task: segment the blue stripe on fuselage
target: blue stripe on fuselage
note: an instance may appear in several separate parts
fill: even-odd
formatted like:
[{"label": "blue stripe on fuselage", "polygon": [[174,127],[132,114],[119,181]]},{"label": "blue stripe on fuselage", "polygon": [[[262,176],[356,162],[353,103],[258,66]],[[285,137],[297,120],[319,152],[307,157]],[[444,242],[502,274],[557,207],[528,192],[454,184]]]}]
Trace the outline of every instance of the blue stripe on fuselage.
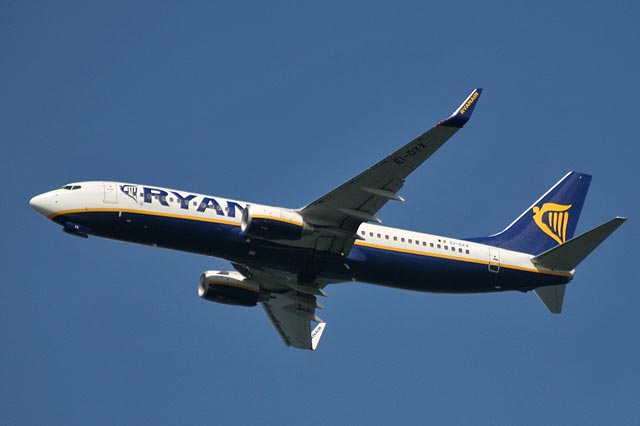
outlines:
[{"label": "blue stripe on fuselage", "polygon": [[398,288],[432,292],[461,293],[491,292],[505,290],[524,290],[543,285],[563,284],[569,281],[570,277],[528,272],[501,267],[498,274],[489,271],[486,263],[443,258],[422,254],[407,253],[379,247],[371,247],[355,245],[347,257],[282,245],[254,239],[250,243],[241,232],[239,225],[152,214],[112,211],[76,211],[58,215],[52,219],[63,226],[65,222],[74,222],[90,228],[93,234],[102,237],[212,256],[243,264],[285,270],[292,273],[304,273],[310,270],[318,270],[321,277],[339,281],[358,281]]}]

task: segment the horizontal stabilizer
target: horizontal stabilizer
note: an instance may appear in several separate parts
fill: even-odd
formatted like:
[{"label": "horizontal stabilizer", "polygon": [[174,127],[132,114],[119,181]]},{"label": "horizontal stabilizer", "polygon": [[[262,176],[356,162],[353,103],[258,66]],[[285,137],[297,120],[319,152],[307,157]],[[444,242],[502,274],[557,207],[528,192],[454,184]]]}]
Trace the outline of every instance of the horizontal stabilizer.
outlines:
[{"label": "horizontal stabilizer", "polygon": [[540,266],[554,270],[571,271],[623,223],[626,221],[626,218],[617,217],[560,245],[548,250],[532,259],[533,263]]},{"label": "horizontal stabilizer", "polygon": [[562,284],[560,285],[551,286],[545,287],[540,287],[534,290],[534,291],[538,297],[551,313],[560,314],[562,310],[563,302],[566,286],[566,284]]}]

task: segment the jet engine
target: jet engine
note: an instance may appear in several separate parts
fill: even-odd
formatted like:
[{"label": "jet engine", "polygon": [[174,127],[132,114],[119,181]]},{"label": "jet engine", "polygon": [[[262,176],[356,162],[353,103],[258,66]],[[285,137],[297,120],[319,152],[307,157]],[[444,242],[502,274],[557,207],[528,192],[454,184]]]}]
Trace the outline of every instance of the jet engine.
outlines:
[{"label": "jet engine", "polygon": [[296,212],[292,210],[266,206],[248,206],[244,209],[241,221],[241,230],[246,236],[268,240],[299,240],[302,236],[311,232],[311,227],[304,223],[302,216]]},{"label": "jet engine", "polygon": [[255,306],[258,302],[267,298],[261,291],[258,283],[236,272],[216,271],[205,271],[200,278],[198,289],[198,295],[202,298],[209,301],[225,304],[250,307]]}]

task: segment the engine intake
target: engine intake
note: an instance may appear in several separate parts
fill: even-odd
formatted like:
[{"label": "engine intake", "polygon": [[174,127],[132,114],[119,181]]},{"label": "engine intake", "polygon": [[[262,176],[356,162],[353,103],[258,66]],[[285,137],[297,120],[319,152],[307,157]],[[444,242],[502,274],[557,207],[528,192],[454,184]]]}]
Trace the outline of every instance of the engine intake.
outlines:
[{"label": "engine intake", "polygon": [[201,275],[198,287],[198,296],[206,300],[223,304],[252,307],[256,305],[259,301],[264,299],[258,283],[236,272],[216,271],[206,271]]},{"label": "engine intake", "polygon": [[310,233],[311,229],[304,221],[301,215],[294,211],[280,208],[265,206],[248,206],[244,209],[241,221],[241,230],[246,236],[268,240],[298,240],[304,235]]}]

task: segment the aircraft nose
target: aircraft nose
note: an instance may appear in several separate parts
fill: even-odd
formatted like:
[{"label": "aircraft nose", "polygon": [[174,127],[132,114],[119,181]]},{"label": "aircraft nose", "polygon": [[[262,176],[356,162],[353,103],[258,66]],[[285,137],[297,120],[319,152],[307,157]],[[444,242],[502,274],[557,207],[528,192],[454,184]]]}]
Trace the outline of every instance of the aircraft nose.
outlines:
[{"label": "aircraft nose", "polygon": [[52,202],[50,193],[45,193],[43,194],[37,195],[30,199],[29,203],[31,207],[39,213],[47,217],[52,211],[51,206]]}]

